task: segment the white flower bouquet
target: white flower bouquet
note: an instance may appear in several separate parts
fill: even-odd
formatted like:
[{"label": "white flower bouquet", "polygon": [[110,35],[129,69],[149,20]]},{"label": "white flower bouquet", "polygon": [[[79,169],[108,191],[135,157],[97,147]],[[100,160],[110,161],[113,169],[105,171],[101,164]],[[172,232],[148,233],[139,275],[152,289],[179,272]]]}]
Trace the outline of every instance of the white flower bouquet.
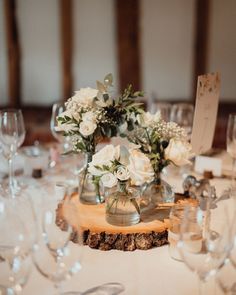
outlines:
[{"label": "white flower bouquet", "polygon": [[129,140],[139,146],[140,150],[150,159],[153,169],[156,175],[159,175],[163,169],[163,168],[172,163],[178,166],[184,165],[190,163],[188,159],[192,156],[191,151],[191,146],[187,139],[187,136],[185,130],[173,122],[166,122],[162,120],[159,112],[153,115],[148,112],[143,112],[138,118],[140,124],[136,126],[133,131],[129,132],[128,137]]},{"label": "white flower bouquet", "polygon": [[89,164],[88,170],[93,176],[95,181],[100,181],[104,187],[112,188],[112,187],[116,186],[118,182],[131,181],[131,184],[138,186],[140,186],[147,182],[153,181],[154,176],[154,172],[149,158],[138,149],[128,149],[124,147],[110,145],[106,145],[105,147],[92,156],[92,160]]},{"label": "white flower bouquet", "polygon": [[106,207],[106,219],[108,223],[121,226],[127,226],[135,224],[140,221],[140,198],[141,190],[134,187],[135,186],[142,186],[144,183],[153,181],[154,176],[154,172],[149,158],[137,149],[129,149],[123,146],[119,146],[107,145],[93,156],[92,160],[89,164],[88,170],[93,176],[95,183],[99,183],[104,187]]},{"label": "white flower bouquet", "polygon": [[135,100],[143,95],[141,91],[134,92],[130,84],[121,95],[115,98],[111,96],[110,91],[113,81],[112,75],[108,74],[104,79],[103,83],[97,81],[97,89],[89,88],[83,88],[75,92],[75,95],[66,102],[66,111],[64,112],[57,118],[58,122],[57,130],[63,131],[66,136],[70,136],[74,151],[79,152],[94,153],[97,143],[104,138],[108,138],[119,135],[124,136],[127,130],[133,130],[138,123],[137,117],[144,111],[140,107],[141,104]]}]

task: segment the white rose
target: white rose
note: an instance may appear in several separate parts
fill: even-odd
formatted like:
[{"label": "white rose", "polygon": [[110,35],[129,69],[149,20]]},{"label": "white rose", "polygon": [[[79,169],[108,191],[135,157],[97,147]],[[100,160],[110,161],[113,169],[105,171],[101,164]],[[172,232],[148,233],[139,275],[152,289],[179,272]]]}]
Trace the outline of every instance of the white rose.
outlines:
[{"label": "white rose", "polygon": [[111,161],[118,160],[120,155],[120,147],[119,145],[115,147],[112,145],[107,145],[99,151],[94,155],[93,155],[91,164],[95,166],[100,166],[104,165],[111,166]]},{"label": "white rose", "polygon": [[95,116],[94,112],[90,111],[87,112],[82,114],[82,120],[85,121],[90,121],[96,123],[96,114]]},{"label": "white rose", "polygon": [[120,166],[117,170],[116,175],[117,179],[121,180],[122,181],[128,180],[130,178],[130,174],[128,168],[123,166]]},{"label": "white rose", "polygon": [[154,176],[154,172],[150,161],[148,157],[138,150],[130,150],[129,164],[127,167],[130,173],[131,180],[134,185],[141,185],[145,183],[145,182],[149,182],[153,180]]},{"label": "white rose", "polygon": [[169,144],[165,150],[165,159],[168,160],[172,161],[175,165],[179,166],[184,165],[191,163],[188,159],[191,157],[191,146],[189,143],[180,141],[180,140],[171,139],[169,143]]},{"label": "white rose", "polygon": [[75,91],[75,95],[71,98],[71,100],[82,105],[91,105],[93,104],[93,100],[97,95],[98,91],[99,90],[88,87],[86,88],[81,88],[79,91]]},{"label": "white rose", "polygon": [[90,121],[82,121],[80,124],[79,131],[82,135],[86,137],[94,133],[94,132],[97,127],[96,123],[94,123]]},{"label": "white rose", "polygon": [[103,186],[111,188],[116,185],[118,180],[117,180],[116,176],[111,173],[107,173],[105,174],[101,177],[101,181],[103,185]]},{"label": "white rose", "polygon": [[103,167],[101,166],[105,165],[109,167],[112,165],[112,161],[116,160],[114,159],[118,160],[120,156],[120,146],[113,147],[115,146],[112,145],[107,145],[99,151],[94,155],[93,154],[92,160],[89,164],[89,166],[88,171],[93,175],[100,176],[105,173],[107,173],[107,171],[103,171],[94,167],[96,166]]}]

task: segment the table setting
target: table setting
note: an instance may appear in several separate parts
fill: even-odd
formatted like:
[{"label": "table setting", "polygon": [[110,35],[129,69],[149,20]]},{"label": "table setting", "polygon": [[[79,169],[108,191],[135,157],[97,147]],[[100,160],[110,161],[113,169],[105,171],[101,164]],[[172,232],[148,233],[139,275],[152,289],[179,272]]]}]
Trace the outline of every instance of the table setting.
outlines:
[{"label": "table setting", "polygon": [[134,90],[130,84],[119,96],[114,96],[112,89],[114,81],[111,74],[106,75],[102,82],[97,81],[97,88],[82,88],[66,101],[53,104],[49,129],[57,142],[45,144],[36,141],[33,146],[22,146],[27,135],[21,109],[0,109],[0,294],[12,295],[19,294],[56,294],[80,295],[87,294],[138,294],[185,295],[189,294],[230,295],[236,294],[236,185],[235,180],[236,114],[229,115],[226,139],[227,151],[220,150],[210,157],[215,126],[219,96],[219,74],[215,73],[199,76],[195,106],[183,103],[171,105],[157,104],[150,111],[146,111],[139,99],[143,97],[143,92]]}]

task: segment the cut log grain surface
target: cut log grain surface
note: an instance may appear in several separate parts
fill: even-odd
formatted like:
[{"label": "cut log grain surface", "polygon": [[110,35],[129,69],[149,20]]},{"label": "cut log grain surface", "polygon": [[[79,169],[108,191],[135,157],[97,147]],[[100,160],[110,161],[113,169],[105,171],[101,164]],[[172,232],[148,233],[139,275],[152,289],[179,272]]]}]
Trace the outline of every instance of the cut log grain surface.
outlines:
[{"label": "cut log grain surface", "polygon": [[[109,225],[105,218],[105,204],[93,205],[85,205],[79,202],[77,193],[71,197],[66,197],[63,202],[59,204],[57,211],[57,218],[56,223],[62,230],[68,226],[69,223],[73,228],[73,233],[71,236],[71,240],[76,243],[82,238],[84,244],[92,248],[103,250],[109,250],[113,249],[127,251],[133,251],[137,249],[145,250],[164,245],[168,243],[168,232],[169,220],[165,217],[169,216],[167,210],[164,210],[160,216],[160,211],[154,210],[150,213],[141,217],[142,221],[138,224],[131,226],[123,226],[125,227]],[[163,221],[156,219],[161,217]]]}]

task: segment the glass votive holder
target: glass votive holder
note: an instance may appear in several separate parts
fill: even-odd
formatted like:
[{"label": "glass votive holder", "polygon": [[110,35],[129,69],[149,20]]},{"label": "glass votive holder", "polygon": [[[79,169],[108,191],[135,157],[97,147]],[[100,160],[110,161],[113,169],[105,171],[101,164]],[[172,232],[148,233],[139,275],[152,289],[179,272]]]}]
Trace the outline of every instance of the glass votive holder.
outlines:
[{"label": "glass votive holder", "polygon": [[42,177],[43,172],[47,170],[48,168],[49,158],[49,154],[47,150],[43,148],[36,146],[30,146],[22,148],[22,152],[25,160],[25,164],[24,171],[25,175],[35,177],[33,178],[38,178]]},{"label": "glass votive holder", "polygon": [[175,204],[171,209],[169,218],[170,224],[170,226],[168,232],[169,252],[171,257],[176,260],[181,261],[182,261],[182,259],[178,250],[178,249],[177,245],[180,237],[180,229],[182,220],[183,220],[185,204]]}]

